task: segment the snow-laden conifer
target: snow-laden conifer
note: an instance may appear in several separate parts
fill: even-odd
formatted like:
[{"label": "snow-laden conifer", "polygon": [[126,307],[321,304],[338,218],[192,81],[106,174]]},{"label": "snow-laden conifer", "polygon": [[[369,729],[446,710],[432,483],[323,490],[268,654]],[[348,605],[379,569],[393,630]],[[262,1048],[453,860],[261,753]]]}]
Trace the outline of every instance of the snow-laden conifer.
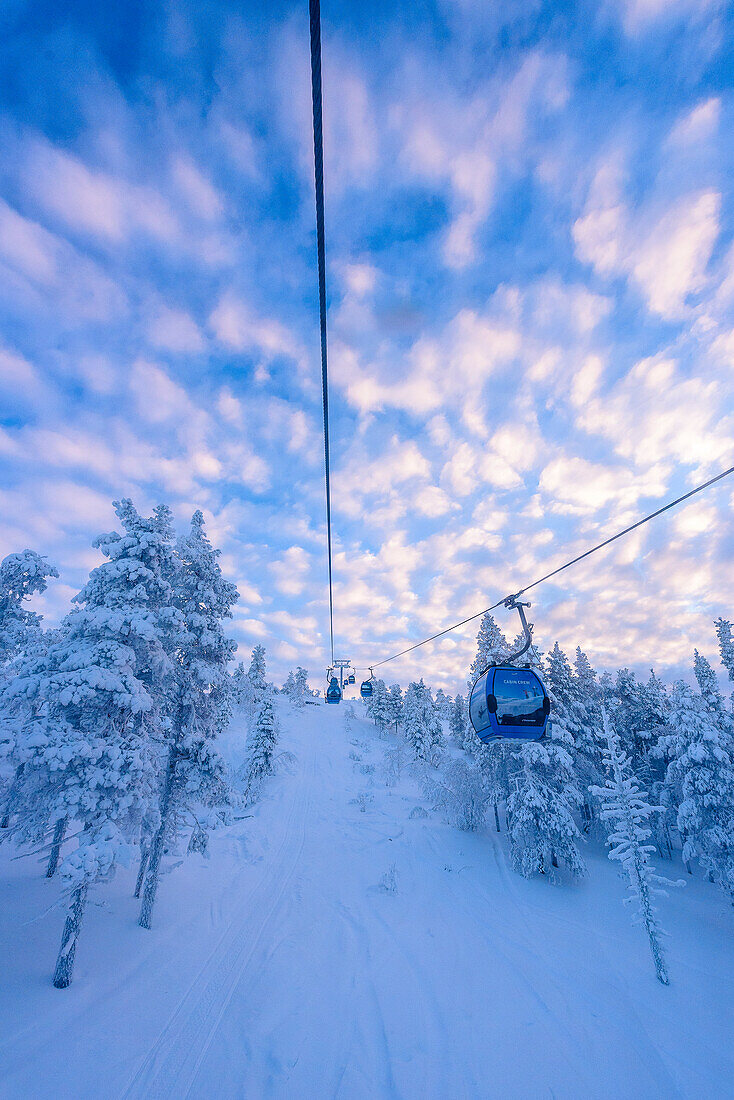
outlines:
[{"label": "snow-laden conifer", "polygon": [[46,558],[31,550],[27,549],[21,552],[8,554],[0,563],[0,666],[23,648],[28,635],[39,630],[42,618],[39,614],[23,606],[32,596],[45,592],[49,578],[58,578],[58,571]]},{"label": "snow-laden conifer", "polygon": [[670,704],[664,684],[651,668],[650,678],[642,687],[642,703],[644,727],[647,732],[646,740],[649,744],[645,762],[638,774],[656,805],[660,805],[661,810],[651,818],[652,841],[660,853],[667,859],[673,858],[673,840],[671,831],[675,826],[675,816],[672,812],[666,788],[666,766],[660,742],[665,733]]},{"label": "snow-laden conifer", "polygon": [[584,832],[589,833],[594,821],[594,801],[589,792],[589,785],[601,783],[604,775],[603,758],[603,732],[601,714],[601,695],[596,673],[585,653],[577,646],[574,664],[574,694],[578,717],[574,733],[576,770],[582,794],[581,812]]},{"label": "snow-laden conifer", "polygon": [[[497,831],[500,830],[499,805],[505,801],[509,793],[508,751],[506,746],[501,744],[488,746],[483,744],[475,734],[471,723],[467,720],[463,746],[468,753],[475,756],[482,775],[482,780],[491,800]],[[469,697],[479,675],[490,665],[502,663],[510,651],[507,640],[491,613],[487,612],[482,618],[477,637],[477,647],[475,657],[470,668],[467,683]],[[524,642],[524,640],[513,647],[514,653]]]},{"label": "snow-laden conifer", "polygon": [[170,583],[172,535],[170,513],[161,506],[149,520],[140,516],[128,499],[114,503],[123,530],[99,537],[94,543],[108,560],[93,570],[73,609],[47,645],[29,654],[3,692],[3,702],[25,714],[14,749],[17,763],[23,765],[22,779],[15,794],[14,832],[22,839],[36,840],[70,820],[75,824],[77,844],[62,860],[61,871],[70,892],[70,904],[53,984],[63,988],[71,982],[78,939],[89,888],[111,877],[119,863],[126,863],[155,791],[156,772],[152,746],[165,725],[161,704],[174,669],[166,653],[170,636],[180,628],[180,618],[173,607]]},{"label": "snow-laden conifer", "polygon": [[44,593],[49,578],[58,578],[58,571],[45,558],[34,551],[27,549],[21,552],[8,554],[0,563],[0,668],[23,648],[30,632],[39,631],[41,616],[23,606],[33,595]]},{"label": "snow-laden conifer", "polygon": [[440,717],[444,721],[449,721],[453,704],[453,702],[442,689],[438,689],[435,695],[434,701]]},{"label": "snow-laden conifer", "polygon": [[626,668],[618,670],[614,683],[613,695],[610,701],[611,709],[608,716],[612,719],[626,752],[630,755],[633,768],[637,774],[647,774],[648,755],[655,743],[655,731],[650,728],[650,717],[647,709],[644,689],[637,680],[634,673]]},{"label": "snow-laden conifer", "polygon": [[268,684],[266,677],[265,647],[259,644],[253,648],[249,666],[246,671],[241,661],[233,675],[233,695],[236,703],[244,715],[249,730],[253,729],[264,695],[272,690],[272,686]]},{"label": "snow-laden conifer", "polygon": [[455,742],[458,746],[463,748],[467,734],[468,714],[466,701],[462,695],[457,694],[452,702],[451,707],[449,723],[452,736]]},{"label": "snow-laden conifer", "polygon": [[239,661],[231,675],[232,683],[232,687],[231,692],[233,703],[238,706],[244,708],[245,703],[246,681],[246,673],[243,662]]},{"label": "snow-laden conifer", "polygon": [[492,614],[487,611],[482,619],[477,636],[477,648],[475,657],[470,668],[467,684],[470,692],[479,675],[490,665],[494,663],[501,663],[506,657],[509,651],[507,640],[497,624]]},{"label": "snow-laden conifer", "polygon": [[167,700],[168,718],[163,734],[166,753],[159,797],[159,822],[150,847],[139,921],[141,927],[150,928],[164,852],[186,827],[195,830],[199,850],[204,846],[209,817],[202,818],[202,808],[220,805],[226,801],[228,790],[224,764],[215,741],[229,720],[230,693],[227,666],[237,647],[224,633],[222,621],[230,617],[238,595],[236,587],[222,576],[218,560],[220,552],[213,548],[205,532],[203,515],[199,510],[193,515],[189,532],[176,543],[176,567],[173,576],[174,603],[181,624],[174,643],[174,672]]},{"label": "snow-laden conifer", "polygon": [[548,655],[546,663],[547,672],[546,679],[546,686],[551,699],[554,724],[561,724],[569,735],[574,746],[583,738],[587,716],[587,712],[583,704],[580,688],[566,655],[557,642]]},{"label": "snow-laden conifer", "polygon": [[732,632],[732,625],[730,621],[720,618],[715,623],[716,631],[719,643],[719,648],[722,665],[726,668],[730,680],[734,682],[734,638]]},{"label": "snow-laden conifer", "polygon": [[665,726],[669,709],[669,701],[665,686],[660,678],[656,674],[652,668],[650,676],[643,688],[643,711],[645,723],[646,740],[654,745]]},{"label": "snow-laden conifer", "polygon": [[417,759],[430,761],[434,759],[443,738],[441,723],[429,689],[421,679],[418,683],[411,683],[406,692],[404,704],[404,729],[406,741]]},{"label": "snow-laden conifer", "polygon": [[722,728],[730,729],[730,717],[726,709],[723,697],[719,688],[717,676],[707,658],[694,649],[694,673],[699,686],[700,693],[705,703],[707,710],[717,724]]},{"label": "snow-laden conifer", "polygon": [[274,771],[274,757],[278,736],[278,729],[273,707],[272,696],[269,692],[263,695],[260,701],[258,713],[254,728],[248,737],[245,760],[240,771],[240,775],[245,801],[252,802],[257,798],[264,779]]},{"label": "snow-laden conifer", "polygon": [[265,647],[261,644],[257,644],[252,651],[250,664],[247,671],[247,678],[253,695],[257,701],[259,710],[259,703],[264,695],[270,688],[266,676],[266,654]]},{"label": "snow-laden conifer", "polygon": [[369,715],[382,734],[384,733],[392,720],[392,707],[386,686],[383,680],[375,679],[373,683],[373,693],[369,701]]},{"label": "snow-laden conifer", "polygon": [[633,772],[630,759],[623,750],[620,738],[604,709],[602,715],[605,743],[604,758],[608,773],[604,786],[594,786],[594,793],[601,804],[601,817],[609,826],[607,842],[610,848],[609,858],[620,862],[627,878],[629,895],[626,900],[636,907],[635,917],[645,928],[658,979],[667,986],[669,979],[660,941],[662,933],[656,914],[653,895],[664,893],[659,886],[672,884],[654,872],[649,858],[656,848],[647,842],[651,836],[650,817],[661,808],[649,805],[645,790]]},{"label": "snow-laden conifer", "polygon": [[[0,563],[0,677],[13,675],[11,662],[34,647],[43,647],[49,640],[42,637],[41,616],[23,606],[31,597],[46,591],[48,578],[58,578],[58,572],[44,557],[28,549],[21,552],[9,554]],[[10,823],[9,804],[13,802],[15,790],[22,777],[23,763],[13,767],[11,760],[17,728],[16,720],[7,712],[0,714],[0,828],[6,830]],[[58,859],[58,849],[53,847],[48,869],[54,873]]]},{"label": "snow-laden conifer", "polygon": [[548,874],[562,862],[576,878],[586,873],[578,845],[580,835],[574,819],[574,812],[581,800],[573,768],[570,743],[564,743],[567,736],[561,728],[556,730],[557,737],[550,734],[542,741],[524,744],[517,750],[507,803],[507,813],[511,860],[514,868],[527,878],[536,873]]},{"label": "snow-laden conifer", "polygon": [[595,715],[591,683],[594,674],[587,662],[581,661],[582,670],[586,679],[585,692],[579,679],[572,669],[566,655],[556,641],[546,660],[546,685],[551,701],[551,736],[565,744],[568,748],[573,760],[573,771],[578,784],[582,817],[587,833],[593,820],[593,807],[587,793],[589,785],[598,781],[601,777],[598,768],[599,762],[599,750],[598,739],[601,731],[594,724]]},{"label": "snow-laden conifer", "polygon": [[403,694],[400,685],[396,683],[390,686],[388,696],[390,712],[390,721],[394,723],[396,732],[402,719],[403,713]]},{"label": "snow-laden conifer", "polygon": [[[506,783],[506,807],[511,859],[514,868],[527,878],[535,873],[552,874],[552,869],[563,863],[574,877],[580,876],[586,871],[578,846],[580,836],[573,814],[582,802],[575,769],[575,752],[573,730],[578,728],[577,700],[571,682],[571,670],[565,655],[556,644],[546,679],[552,699],[552,714],[544,740],[512,747],[505,745],[484,747],[481,757],[486,758],[496,746],[504,751],[500,774],[490,778],[497,788],[495,798],[501,794],[502,785]],[[531,668],[543,677],[541,656],[536,646],[532,644],[525,659]],[[558,692],[558,704],[553,697],[554,690]]]},{"label": "snow-laden conifer", "polygon": [[577,696],[582,712],[582,726],[585,733],[590,725],[598,725],[601,729],[601,708],[600,689],[596,672],[585,653],[578,646],[575,653],[574,670]]},{"label": "snow-laden conifer", "polygon": [[295,672],[293,688],[290,698],[294,707],[301,709],[305,704],[306,700],[311,694],[308,684],[308,675],[307,670],[298,665]]},{"label": "snow-laden conifer", "polygon": [[696,857],[733,903],[734,901],[734,757],[731,735],[720,726],[708,708],[705,700],[682,681],[677,681],[673,688],[666,735],[660,739],[661,748],[669,762],[666,777],[667,788],[677,810],[677,825],[683,844],[683,858],[687,861]]}]

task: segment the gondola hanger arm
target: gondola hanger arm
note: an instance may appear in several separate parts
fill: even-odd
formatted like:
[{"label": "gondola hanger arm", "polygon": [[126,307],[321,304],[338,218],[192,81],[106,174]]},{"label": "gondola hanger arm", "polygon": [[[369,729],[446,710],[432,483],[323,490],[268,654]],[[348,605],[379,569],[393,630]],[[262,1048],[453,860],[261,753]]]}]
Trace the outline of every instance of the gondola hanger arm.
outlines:
[{"label": "gondola hanger arm", "polygon": [[524,608],[532,606],[529,601],[520,601],[517,595],[507,597],[504,601],[504,606],[510,609],[516,609],[519,613],[523,630],[525,637],[525,643],[516,653],[508,655],[506,659],[506,663],[514,663],[517,659],[525,654],[530,648],[532,644],[532,637],[533,623],[528,623],[525,615]]}]

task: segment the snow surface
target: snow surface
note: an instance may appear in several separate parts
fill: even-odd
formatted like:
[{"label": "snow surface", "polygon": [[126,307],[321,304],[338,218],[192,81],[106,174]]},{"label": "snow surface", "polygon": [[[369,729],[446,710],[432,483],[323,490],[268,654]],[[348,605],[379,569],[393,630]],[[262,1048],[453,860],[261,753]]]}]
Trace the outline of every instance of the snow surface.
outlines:
[{"label": "snow surface", "polygon": [[[384,752],[392,744],[361,719],[345,730],[345,707],[310,706],[284,714],[281,747],[296,757],[265,785],[262,799],[246,818],[213,837],[210,861],[194,855],[162,881],[153,931],[138,929],[133,868],[93,895],[81,937],[73,986],[64,992],[52,989],[51,975],[64,913],[53,906],[61,884],[45,880],[35,857],[16,859],[5,846],[0,852],[0,1095],[4,1098],[320,1098],[654,1098],[731,1096],[734,1087],[732,911],[715,887],[693,877],[660,904],[671,983],[667,989],[656,982],[644,931],[632,925],[622,901],[624,885],[600,848],[588,845],[589,877],[577,885],[523,880],[509,868],[502,837],[492,830],[470,835],[450,827],[436,814],[410,816],[424,802],[407,769],[395,788],[384,785]],[[243,735],[235,724],[225,746],[234,764],[244,755]]]}]

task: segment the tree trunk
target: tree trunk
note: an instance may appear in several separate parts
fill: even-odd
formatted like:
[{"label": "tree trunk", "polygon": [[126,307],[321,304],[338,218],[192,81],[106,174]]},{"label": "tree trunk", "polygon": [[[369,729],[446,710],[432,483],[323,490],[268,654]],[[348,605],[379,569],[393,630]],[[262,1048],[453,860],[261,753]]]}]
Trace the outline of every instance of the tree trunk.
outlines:
[{"label": "tree trunk", "polygon": [[138,874],[135,888],[134,897],[139,899],[145,874],[147,868],[150,850],[150,844],[141,845],[141,855]]},{"label": "tree trunk", "polygon": [[593,814],[592,809],[588,801],[584,801],[582,805],[582,830],[585,835],[589,834],[593,818]]},{"label": "tree trunk", "polygon": [[56,822],[53,835],[50,854],[45,876],[52,879],[57,869],[59,861],[61,848],[68,823],[68,817],[64,817]]},{"label": "tree trunk", "polygon": [[499,834],[501,831],[499,816],[498,811],[498,806],[496,802],[493,805],[496,826],[496,830]]},{"label": "tree trunk", "polygon": [[0,822],[0,828],[5,829],[9,828],[11,816],[11,809],[13,797],[15,793],[20,779],[23,773],[25,765],[21,763],[16,769],[15,773],[8,792],[5,811]]},{"label": "tree trunk", "polygon": [[88,888],[87,884],[83,883],[74,890],[64,927],[61,944],[56,964],[53,982],[54,986],[59,989],[68,987],[72,980],[76,948],[85,908]]},{"label": "tree trunk", "polygon": [[173,808],[175,778],[178,756],[177,751],[173,746],[170,751],[160,806],[160,824],[151,844],[146,878],[138,926],[147,929],[151,928],[152,916],[158,885],[161,865],[171,812]]},{"label": "tree trunk", "polygon": [[672,858],[671,844],[669,834],[665,823],[660,823],[658,832],[653,834],[653,839],[656,843],[660,857],[669,860]]}]

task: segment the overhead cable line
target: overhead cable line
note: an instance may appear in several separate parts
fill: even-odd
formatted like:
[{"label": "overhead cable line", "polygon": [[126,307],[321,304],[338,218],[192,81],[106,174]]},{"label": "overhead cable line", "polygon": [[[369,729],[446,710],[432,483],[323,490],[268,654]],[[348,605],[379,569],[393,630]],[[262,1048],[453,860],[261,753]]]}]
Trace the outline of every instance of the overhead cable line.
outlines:
[{"label": "overhead cable line", "polygon": [[492,605],[430,636],[383,660],[372,662],[371,668],[375,668],[390,662],[465,625],[489,612],[498,608],[511,599],[519,597],[538,585],[548,580],[652,520],[715,484],[734,472],[733,466],[641,519],[600,543],[522,588],[510,596],[504,597]]},{"label": "overhead cable line", "polygon": [[309,0],[312,101],[315,183],[318,271],[323,418],[324,428],[325,479],[329,602],[330,642],[331,665],[334,659],[333,593],[330,470],[329,424],[327,352],[327,318],[326,293],[324,206],[322,97],[320,1]]}]

